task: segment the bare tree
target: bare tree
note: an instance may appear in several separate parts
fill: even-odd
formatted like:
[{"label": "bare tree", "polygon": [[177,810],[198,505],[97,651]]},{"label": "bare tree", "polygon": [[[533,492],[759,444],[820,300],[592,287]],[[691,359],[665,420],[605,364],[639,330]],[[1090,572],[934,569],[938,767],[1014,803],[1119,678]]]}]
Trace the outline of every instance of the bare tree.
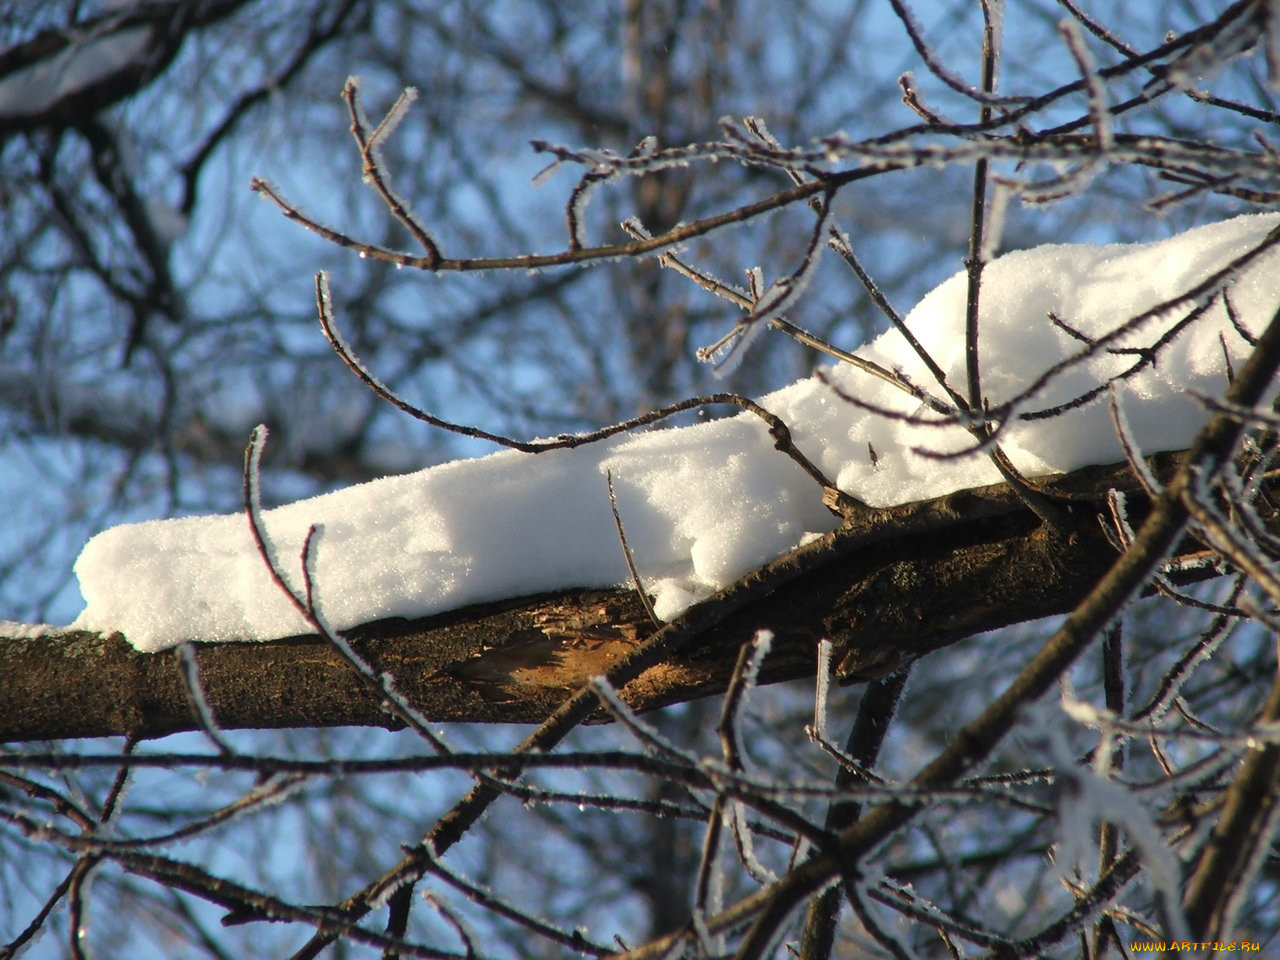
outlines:
[{"label": "bare tree", "polygon": [[[915,391],[991,453],[1007,482],[901,508],[869,509],[807,464],[840,527],[661,625],[636,590],[581,591],[505,601],[431,618],[261,644],[183,645],[174,656],[135,654],[119,637],[67,634],[0,638],[0,728],[8,741],[116,735],[96,746],[41,743],[7,749],[0,775],[5,956],[56,929],[55,952],[472,957],[566,955],[1126,956],[1132,942],[1259,945],[1278,928],[1273,847],[1280,779],[1274,609],[1274,417],[1261,412],[1280,364],[1280,322],[1261,332],[1190,450],[1051,478],[1022,478],[1000,454],[1001,425],[1028,412],[1020,401],[993,405],[983,387],[977,303],[991,253],[1047,237],[1132,239],[1159,213],[1180,222],[1277,200],[1274,92],[1280,24],[1261,0],[1096,17],[1075,5],[987,4],[915,18],[903,5],[648,4],[381,5],[318,2],[73,5],[0,18],[0,154],[12,218],[2,248],[7,446],[48,489],[5,553],[4,600],[24,619],[62,609],[67,564],[84,531],[139,510],[235,509],[246,424],[272,420],[282,452],[243,482],[281,498],[474,450],[481,440],[538,452],[714,407],[761,417],[779,449],[806,465],[785,424],[741,396],[793,377],[823,352]],[[859,360],[852,347],[965,257],[973,306],[966,382],[921,386]],[[1280,238],[1276,233],[1162,306],[1191,323]],[[764,331],[728,384],[711,381],[693,354],[725,333],[730,351]],[[408,83],[422,96],[392,136],[366,117]],[[249,208],[222,184],[256,148],[254,188],[272,202]],[[553,218],[507,180],[546,165]],[[533,156],[511,160],[512,127],[537,139]],[[537,723],[536,728],[449,726],[444,720]],[[1166,340],[1152,340],[1134,364],[1159,363]],[[182,84],[220,91],[189,108]],[[351,377],[312,328],[316,311]],[[340,104],[323,101],[355,67]],[[355,148],[326,146],[349,125]],[[381,734],[314,727],[387,726]]]}]

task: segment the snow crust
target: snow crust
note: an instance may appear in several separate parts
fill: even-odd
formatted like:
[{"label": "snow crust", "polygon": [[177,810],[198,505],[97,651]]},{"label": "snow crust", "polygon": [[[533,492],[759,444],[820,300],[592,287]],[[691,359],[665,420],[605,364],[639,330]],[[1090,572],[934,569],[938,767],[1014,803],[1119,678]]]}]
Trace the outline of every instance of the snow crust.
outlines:
[{"label": "snow crust", "polygon": [[[302,585],[300,552],[309,525],[322,525],[315,556],[317,598],[327,621],[338,630],[386,617],[418,617],[480,602],[566,588],[630,584],[610,510],[605,473],[611,471],[629,546],[660,617],[668,618],[807,539],[835,528],[813,481],[772,445],[764,421],[745,414],[697,425],[618,436],[594,445],[533,455],[506,451],[361,485],[263,512],[268,539],[295,589]],[[1081,334],[1097,339],[1148,308],[1188,291],[1280,225],[1280,214],[1241,217],[1142,245],[1051,245],[1007,255],[987,265],[982,286],[980,341],[983,391],[995,405],[1021,392],[1047,369],[1085,346],[1047,319],[1050,311]],[[109,529],[91,539],[74,565],[87,606],[73,627],[122,633],[139,650],[159,651],[185,640],[267,639],[309,632],[308,625],[271,579],[252,541],[245,515],[159,520]],[[920,500],[1001,479],[984,454],[941,460],[918,452],[967,450],[973,442],[962,427],[928,425],[939,417],[896,387],[845,364],[825,371],[832,384],[862,401],[916,417],[913,423],[853,407],[817,378],[803,379],[759,400],[787,423],[799,448],[845,491],[877,506]],[[1221,395],[1227,384],[1223,342],[1237,368],[1249,350],[1218,298],[1138,375],[1117,383],[1124,413],[1143,452],[1185,448],[1208,417],[1187,391]],[[1108,415],[1105,392],[1091,404],[1056,418],[1016,422],[1003,435],[1002,446],[1022,472],[1038,475],[1124,459]],[[963,394],[966,278],[961,272],[927,295],[905,321]],[[1280,305],[1280,256],[1273,248],[1252,263],[1229,287],[1241,325],[1257,334]],[[1025,413],[1069,400],[1133,366],[1137,354],[1105,352],[1064,369],[1019,408]],[[903,373],[937,397],[945,395],[900,335],[890,330],[862,349],[860,355]],[[1197,304],[1182,304],[1111,346],[1148,346]]]},{"label": "snow crust", "polygon": [[62,632],[62,628],[50,624],[36,623],[31,624],[14,621],[0,619],[0,636],[18,639],[37,639]]}]

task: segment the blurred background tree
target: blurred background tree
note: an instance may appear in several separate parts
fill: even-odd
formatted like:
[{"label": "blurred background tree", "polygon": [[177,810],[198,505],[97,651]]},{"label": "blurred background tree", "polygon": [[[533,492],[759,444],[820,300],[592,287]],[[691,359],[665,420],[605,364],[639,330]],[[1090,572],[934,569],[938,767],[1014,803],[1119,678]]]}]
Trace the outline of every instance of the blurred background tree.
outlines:
[{"label": "blurred background tree", "polygon": [[[694,355],[735,321],[735,310],[650,260],[542,272],[436,276],[356,258],[287,222],[248,190],[250,175],[267,176],[320,220],[392,248],[411,242],[364,183],[338,94],[347,75],[360,75],[371,114],[413,85],[420,98],[384,151],[400,191],[449,250],[476,256],[562,250],[569,172],[529,185],[549,159],[526,146],[531,139],[629,152],[650,135],[664,147],[719,137],[720,117],[761,116],[787,145],[839,130],[864,138],[919,122],[898,85],[906,72],[936,112],[969,123],[978,108],[931,73],[887,0],[617,0],[613,2],[346,0],[224,0],[9,3],[0,2],[0,496],[0,616],[65,623],[80,607],[70,566],[87,536],[118,521],[238,508],[242,449],[253,423],[272,427],[265,494],[279,501],[481,452],[482,444],[427,430],[377,401],[344,370],[316,329],[311,284],[316,269],[330,270],[346,334],[365,363],[398,392],[441,416],[524,438],[592,428],[686,396],[726,388]],[[619,815],[552,802],[527,815],[495,814],[451,862],[541,914],[635,944],[687,921],[702,829],[691,818]],[[281,806],[184,846],[183,855],[301,902],[334,902],[386,867],[471,781],[459,775],[311,781]],[[972,170],[959,166],[906,171],[840,194],[837,215],[867,268],[900,311],[960,266],[968,236]],[[964,818],[962,850],[927,826],[898,856],[904,877],[949,889],[952,909],[1004,930],[1030,924],[1060,890],[1045,857],[1044,809],[999,822],[986,812]],[[104,867],[91,899],[90,941],[101,955],[214,956],[287,954],[299,932],[262,923],[223,932],[206,903]],[[1153,209],[1151,202],[1182,187],[1130,166],[1107,168],[1087,192],[1041,208],[1009,210],[1005,249],[1045,242],[1150,240],[1245,209],[1242,198],[1200,189]],[[1253,150],[1277,120],[1266,59],[1259,54],[1204,73],[1207,93],[1170,92],[1116,119],[1117,128]],[[626,180],[596,193],[587,229],[596,242],[624,239],[619,222],[634,214],[653,232],[752,200],[785,184],[776,171],[719,164]],[[1033,626],[941,653],[921,665],[895,731],[897,774],[909,771],[1017,669],[997,655]],[[1017,0],[1005,11],[1001,93],[1034,96],[1080,75],[1055,26],[1073,8],[1046,0]],[[772,280],[801,257],[812,226],[807,209],[792,209],[690,245],[689,256],[729,280],[760,264]],[[142,772],[120,802],[138,833],[157,833],[243,794],[251,779]],[[0,938],[16,938],[72,868],[72,859],[0,831]],[[1117,44],[1144,51],[1223,14],[1211,1],[1098,6],[1109,33],[1088,42],[1100,64],[1120,58]],[[830,257],[794,320],[845,349],[855,347],[884,324],[858,283]],[[972,0],[918,4],[924,42],[951,73],[978,84],[983,12]],[[254,748],[311,757],[413,751],[417,743],[358,730],[241,734]],[[753,395],[809,373],[817,355],[772,333],[730,376],[728,388]],[[1131,661],[1154,677],[1205,629],[1177,609],[1163,619],[1130,623]],[[1271,654],[1258,633],[1198,689],[1246,715]],[[755,751],[787,758],[773,731],[799,732],[808,696],[781,690],[757,706]],[[516,932],[484,908],[469,908],[485,956],[558,956],[565,948]],[[688,807],[686,791],[653,779],[581,771],[575,788]],[[679,742],[715,753],[715,705],[688,703],[653,720]],[[59,784],[97,813],[112,789],[109,772],[78,771]],[[1113,104],[1161,87],[1154,68],[1114,79]],[[458,945],[445,920],[420,907],[410,937]],[[457,728],[453,743],[501,749],[520,731]],[[1252,905],[1260,929],[1277,921],[1274,861]],[[1041,128],[1088,114],[1081,94],[1037,115]],[[583,730],[581,745],[613,743],[606,732]],[[817,751],[799,767],[831,777]],[[862,695],[853,689],[839,706],[850,717]],[[35,948],[61,951],[65,932]],[[334,956],[365,955],[343,941]]]}]

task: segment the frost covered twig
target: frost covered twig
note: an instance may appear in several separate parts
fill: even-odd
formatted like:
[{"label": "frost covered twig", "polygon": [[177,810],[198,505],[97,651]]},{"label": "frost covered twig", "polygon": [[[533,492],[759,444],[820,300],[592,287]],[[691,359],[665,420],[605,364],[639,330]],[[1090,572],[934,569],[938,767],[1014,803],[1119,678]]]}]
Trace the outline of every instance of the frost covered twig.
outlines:
[{"label": "frost covered twig", "polygon": [[[1270,231],[1261,242],[1235,258],[1186,291],[1171,297],[1129,318],[1109,332],[1095,339],[1087,348],[1068,357],[1039,374],[1026,388],[997,408],[1001,415],[1010,412],[1031,400],[1052,380],[1088,359],[1101,349],[1109,349],[1154,320],[1188,304],[1192,305],[1190,312],[1161,337],[1158,345],[1141,348],[1139,361],[1114,380],[1130,375],[1154,360],[1155,351],[1202,314],[1214,297],[1229,287],[1232,279],[1280,241],[1280,228]],[[1106,389],[1106,385],[1101,385],[1069,401],[1038,410],[1017,413],[1021,419],[1032,420],[1052,417],[1088,401]],[[1122,352],[1135,352],[1131,349],[1116,348]]]},{"label": "frost covered twig", "polygon": [[617,498],[611,470],[605,470],[611,510],[625,562],[637,594],[651,622],[656,627],[661,628],[661,622],[656,613],[635,564],[625,533],[618,507]]},{"label": "frost covered twig", "polygon": [[[1037,421],[1056,417],[1089,403],[1111,388],[1108,384],[1131,377],[1157,362],[1158,353],[1205,314],[1239,274],[1280,242],[1280,228],[1271,231],[1262,240],[1183,292],[1174,295],[1128,318],[1105,334],[1090,339],[1082,349],[1049,366],[1029,380],[1027,385],[1001,403],[990,405],[984,412],[982,422],[988,426],[987,435],[968,447],[942,454],[923,448],[915,448],[920,455],[945,460],[992,448],[1009,424],[1018,421]],[[1119,373],[1067,400],[1037,409],[1028,409],[1053,381],[1104,352],[1114,355],[1136,354],[1139,359]],[[964,408],[930,418],[918,413],[904,413],[867,402],[829,383],[833,390],[845,401],[883,417],[919,425],[942,427],[960,425],[973,432],[972,414]],[[1164,330],[1154,343],[1138,347],[1121,346],[1125,340],[1156,320],[1188,305],[1190,309]],[[1063,326],[1061,318],[1053,317],[1054,325]],[[821,370],[816,376],[826,379]]]},{"label": "frost covered twig", "polygon": [[[464,947],[465,955],[470,958],[478,956],[479,952],[476,947],[476,939],[466,923],[459,915],[428,890],[421,894],[423,901],[432,907],[435,911],[454,932]],[[398,920],[394,916],[392,922],[397,926],[396,934],[402,936],[403,931]]]},{"label": "frost covered twig", "polygon": [[856,256],[848,235],[841,231],[834,231],[829,241],[832,248],[850,268],[863,286],[870,299],[906,341],[950,399],[950,406],[926,393],[923,389],[911,384],[899,373],[894,375],[898,381],[902,382],[906,391],[939,414],[949,415],[967,408],[964,398],[951,387],[945,374],[934,358],[907,326]]},{"label": "frost covered twig", "polygon": [[[1012,727],[1021,708],[1044,694],[1143,584],[1184,529],[1188,515],[1182,499],[1194,469],[1217,470],[1232,457],[1242,430],[1227,417],[1216,415],[1198,437],[1188,461],[1164,490],[1131,546],[1009,686],[980,716],[961,730],[952,746],[942,751],[911,782],[919,789],[948,784],[995,746]],[[752,960],[762,955],[776,928],[799,901],[835,876],[841,863],[853,862],[870,852],[885,835],[912,820],[914,811],[901,807],[879,806],[840,835],[837,852],[815,859],[794,871],[773,887],[741,901],[725,913],[756,918],[740,948],[739,955]],[[1280,368],[1280,318],[1278,314],[1269,324],[1228,394],[1232,402],[1251,406],[1258,401]]]},{"label": "frost covered twig", "polygon": [[1103,160],[1115,141],[1107,101],[1106,86],[1098,71],[1078,25],[1069,19],[1059,23],[1059,30],[1078,68],[1087,87],[1089,111],[1095,134],[1099,158]]},{"label": "frost covered twig", "polygon": [[[168,857],[134,851],[117,851],[110,857],[119,867],[130,873],[191,894],[227,910],[230,924],[244,913],[277,921],[292,921],[315,927],[331,936],[342,936],[355,942],[382,948],[395,948],[405,956],[436,960],[469,960],[462,955],[422,947],[359,927],[354,920],[331,908],[298,905],[209,872],[198,866]],[[23,833],[53,841],[68,852],[76,854],[92,853],[97,845],[97,840],[44,830],[35,821],[13,821]]]},{"label": "frost covered twig", "polygon": [[251,188],[274,203],[285,216],[327,240],[345,248],[354,250],[364,258],[425,270],[463,272],[513,270],[531,270],[631,257],[640,257],[672,248],[725,227],[744,222],[823,192],[826,186],[823,182],[812,182],[776,193],[772,196],[725,213],[708,217],[675,227],[649,240],[565,250],[555,254],[483,258],[438,258],[409,254],[362,241],[320,223],[285,198],[278,188],[261,177],[251,179]]},{"label": "frost covered twig", "polygon": [[1236,525],[1226,520],[1206,498],[1198,491],[1187,495],[1186,500],[1189,511],[1195,522],[1198,535],[1264,590],[1271,599],[1273,604],[1280,605],[1280,576],[1274,570],[1271,560],[1258,549],[1256,543],[1251,539]]},{"label": "frost covered twig", "polygon": [[604,956],[613,952],[613,948],[592,941],[581,928],[570,931],[563,930],[510,903],[493,892],[467,879],[428,853],[429,860],[428,872],[464,894],[469,899],[497,915],[510,920],[551,942],[567,947],[576,952],[596,956]]},{"label": "frost covered twig", "polygon": [[[1013,129],[1026,117],[1093,83],[1137,70],[1158,57],[1187,46],[1230,19],[1231,10],[1218,23],[1177,38],[1146,55],[1088,73],[1088,77],[1016,106],[1007,100],[979,95],[986,111],[992,102],[1011,105],[997,113],[987,112],[976,126],[927,124],[924,130],[936,132],[941,128],[958,137],[981,132],[988,135],[949,147],[912,143],[923,130],[909,128],[890,135],[858,142],[842,136],[824,137],[819,150],[786,150],[757,142],[748,145],[733,136],[714,142],[660,150],[638,150],[625,158],[600,151],[575,151],[536,142],[535,147],[555,154],[558,163],[578,163],[588,168],[583,183],[595,183],[616,176],[641,176],[693,162],[728,160],[750,165],[769,165],[788,172],[804,172],[816,178],[730,212],[679,226],[658,237],[633,243],[586,247],[572,223],[570,248],[558,254],[487,258],[445,259],[404,202],[391,193],[376,157],[376,140],[358,110],[352,107],[353,124],[366,170],[396,218],[405,224],[429,253],[419,257],[360,241],[318,223],[282,197],[278,190],[259,177],[252,181],[253,188],[277,204],[287,216],[329,240],[373,259],[435,271],[532,269],[657,252],[719,228],[836,189],[847,183],[890,171],[941,163],[968,163],[1003,158],[1037,162],[1084,160],[1096,155],[1097,138],[1073,138],[1064,134],[994,136],[991,130],[1006,125]],[[1218,149],[1210,152],[1168,138],[1116,136],[1109,152],[1114,163],[1143,163],[1187,176],[1202,172],[1207,179],[1267,166],[1267,157]],[[857,169],[829,173],[829,165],[844,158],[862,161]],[[1117,114],[1135,105],[1128,103],[1109,108],[1108,115]],[[571,204],[574,222],[581,220],[580,204]],[[1089,114],[1097,127],[1096,110]]]},{"label": "frost covered twig", "polygon": [[[900,374],[842,349],[799,327],[781,316],[774,316],[767,319],[768,326],[787,334],[798,342],[832,358],[855,366],[896,386],[920,400],[923,394]],[[758,299],[742,289],[719,280],[708,272],[691,265],[675,253],[665,252],[659,256],[659,264],[689,279],[699,286],[715,295],[731,302],[748,313],[752,312]],[[652,236],[635,217],[622,222],[623,229],[636,239],[645,239]]]},{"label": "frost covered twig", "polygon": [[243,480],[243,504],[255,546],[272,579],[310,626],[330,643],[356,671],[361,680],[386,706],[389,711],[439,752],[448,753],[449,749],[396,687],[390,675],[377,669],[356,651],[341,633],[330,628],[315,597],[314,548],[319,529],[314,525],[309,528],[301,552],[302,588],[298,589],[289,584],[278,561],[262,520],[259,482],[260,470],[259,466],[267,435],[266,426],[259,426],[254,431],[245,453]]},{"label": "frost covered twig", "polygon": [[405,227],[424,250],[427,264],[440,261],[441,257],[437,244],[415,217],[409,206],[390,186],[390,180],[381,157],[380,146],[400,122],[418,94],[415,88],[407,88],[396,101],[375,130],[371,130],[359,99],[359,86],[356,78],[349,78],[343,87],[342,96],[348,108],[351,124],[350,130],[358,146],[362,161],[362,171],[365,181],[372,185],[397,221]]},{"label": "frost covered twig", "polygon": [[819,264],[827,230],[834,191],[830,190],[820,199],[816,197],[819,214],[810,235],[808,244],[799,263],[792,272],[776,280],[767,289],[755,291],[749,312],[737,321],[735,328],[711,345],[698,351],[698,358],[724,367],[734,356],[740,356],[753,334],[758,331],[761,321],[767,321],[780,316],[794,306],[803,295]]},{"label": "frost covered twig", "polygon": [[223,736],[218,726],[214,711],[207,698],[200,676],[198,659],[192,644],[188,640],[175,648],[175,654],[189,701],[204,733],[219,751],[226,753],[234,752]]},{"label": "frost covered twig", "polygon": [[691,768],[700,766],[697,757],[673,743],[655,728],[641,719],[621,698],[607,676],[598,676],[591,679],[588,685],[598,698],[602,707],[629,732],[634,736],[644,749],[656,756],[663,757]]},{"label": "frost covered twig", "polygon": [[[840,767],[835,778],[835,789],[845,791],[872,778],[870,771],[874,768],[907,682],[911,669],[909,665],[885,677],[873,680],[868,686],[843,752],[839,753]],[[833,945],[841,892],[839,887],[831,887],[813,899],[808,908],[801,937],[800,960],[825,960],[830,954]],[[828,803],[823,829],[836,833],[846,829],[860,817],[863,807],[857,800],[845,799]],[[856,911],[865,909],[846,882],[844,892]]]},{"label": "frost covered twig", "polygon": [[686,399],[612,425],[583,434],[567,435],[544,441],[521,441],[439,418],[403,400],[384,385],[362,365],[336,327],[326,274],[320,272],[316,279],[316,300],[321,326],[335,351],[351,371],[380,397],[400,410],[421,421],[448,431],[528,453],[574,448],[595,442],[657,422],[682,412],[713,404],[726,404],[735,406],[764,421],[768,426],[775,448],[794,461],[823,491],[824,502],[837,514],[866,507],[854,498],[840,491],[795,444],[786,423],[753,400],[732,393],[718,393]]},{"label": "frost covered twig", "polygon": [[1108,384],[1109,394],[1109,411],[1113,428],[1124,450],[1125,458],[1144,492],[1148,497],[1153,499],[1159,495],[1160,485],[1152,473],[1148,464],[1135,442],[1133,432],[1126,417],[1121,398],[1114,381]]},{"label": "frost covered twig", "polygon": [[[723,880],[719,863],[722,831],[728,818],[740,852],[746,858],[750,849],[750,841],[746,834],[746,824],[735,803],[726,800],[725,794],[718,790],[708,817],[699,867],[694,886],[694,914],[697,919],[721,908]],[[751,640],[742,644],[725,697],[716,731],[721,744],[723,766],[733,774],[743,770],[739,738],[739,714],[746,696],[754,686],[762,660],[767,655],[774,636],[769,630],[759,630]]]},{"label": "frost covered twig", "polygon": [[[898,0],[890,0],[893,11],[906,30],[917,52],[933,74],[953,90],[980,104],[986,109],[993,107],[1011,107],[1025,104],[1028,98],[996,96],[992,84],[984,83],[981,89],[974,88],[953,75],[937,56],[924,39],[922,31],[906,4]],[[989,40],[993,31],[990,16],[984,4],[984,14],[988,27],[984,43]],[[990,122],[990,113],[984,113],[983,122]]]},{"label": "frost covered twig", "polygon": [[[988,222],[989,157],[978,157],[974,163],[967,257],[966,261],[967,281],[964,346],[967,399],[965,409],[976,416],[980,415],[985,406],[980,374],[979,325],[982,275],[994,244],[987,234],[999,235],[1002,224]],[[982,95],[973,97],[980,103],[979,120],[981,124],[988,124],[994,115],[991,100],[996,88],[1000,51],[999,0],[990,0],[981,4],[983,19],[982,65]]]}]

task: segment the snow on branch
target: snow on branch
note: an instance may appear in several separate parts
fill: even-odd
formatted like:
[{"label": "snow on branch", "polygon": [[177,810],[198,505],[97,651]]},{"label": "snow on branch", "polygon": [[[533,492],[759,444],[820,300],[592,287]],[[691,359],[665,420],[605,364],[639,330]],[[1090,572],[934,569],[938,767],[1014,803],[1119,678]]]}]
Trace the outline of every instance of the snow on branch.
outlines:
[{"label": "snow on branch", "polygon": [[[627,507],[627,542],[639,576],[655,596],[655,613],[664,620],[839,522],[831,508],[866,511],[1000,481],[1001,474],[975,445],[962,415],[943,416],[899,386],[901,382],[963,382],[967,276],[962,271],[930,294],[902,322],[911,339],[891,330],[855,353],[895,376],[885,379],[844,363],[755,401],[725,393],[692,399],[591,434],[525,443],[467,428],[461,430],[517,449],[389,478],[260,513],[267,542],[300,544],[313,524],[326,531],[314,550],[315,575],[325,590],[325,614],[337,631],[387,617],[417,617],[474,603],[570,587],[629,585],[633,579],[618,549],[605,478],[610,472]],[[985,266],[982,297],[983,387],[1003,452],[1020,475],[1038,476],[1185,447],[1209,414],[1189,393],[1222,396],[1230,357],[1238,363],[1280,302],[1270,278],[1277,269],[1280,215],[1257,215],[1206,226],[1158,243],[1125,246],[1057,245],[1009,254]],[[241,519],[211,517],[160,521],[111,529],[91,540],[76,566],[88,606],[76,626],[121,631],[140,649],[163,649],[191,636],[215,639],[270,638],[311,631],[312,625],[268,576]],[[677,429],[636,431],[662,417],[707,403],[733,403],[749,414]],[[340,356],[375,390],[390,395],[360,364],[337,332],[323,278],[317,290],[322,322]],[[1080,402],[1113,389],[1125,412],[1124,444],[1118,439],[1107,404]],[[397,399],[397,405],[436,426],[453,427]],[[1018,412],[1033,401],[1041,411]]]}]

